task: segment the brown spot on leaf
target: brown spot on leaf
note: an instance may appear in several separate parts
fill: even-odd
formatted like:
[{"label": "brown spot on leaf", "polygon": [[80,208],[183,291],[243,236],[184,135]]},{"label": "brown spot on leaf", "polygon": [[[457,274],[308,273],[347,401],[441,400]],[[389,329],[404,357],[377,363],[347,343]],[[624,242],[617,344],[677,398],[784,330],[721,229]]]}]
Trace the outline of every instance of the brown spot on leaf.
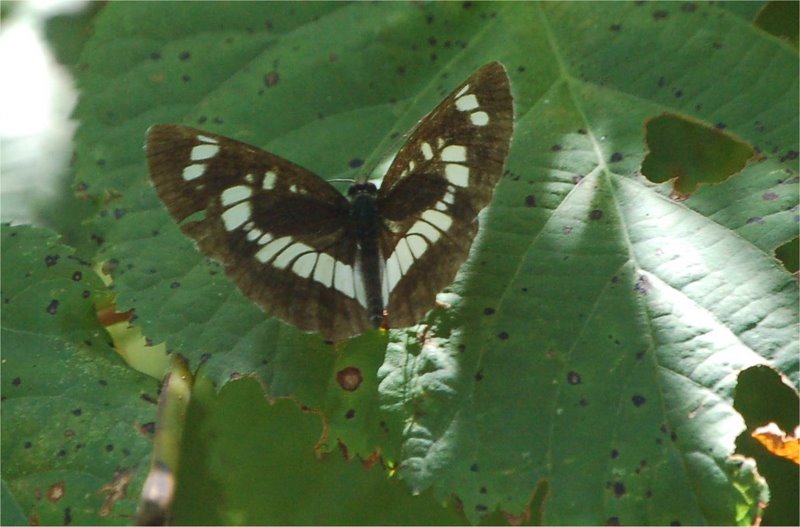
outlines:
[{"label": "brown spot on leaf", "polygon": [[65,483],[63,480],[55,483],[49,486],[47,492],[47,499],[52,502],[57,502],[64,496],[65,492]]},{"label": "brown spot on leaf", "polygon": [[363,380],[362,374],[359,368],[351,366],[338,371],[336,375],[337,381],[342,389],[350,392],[355,391],[359,387]]}]

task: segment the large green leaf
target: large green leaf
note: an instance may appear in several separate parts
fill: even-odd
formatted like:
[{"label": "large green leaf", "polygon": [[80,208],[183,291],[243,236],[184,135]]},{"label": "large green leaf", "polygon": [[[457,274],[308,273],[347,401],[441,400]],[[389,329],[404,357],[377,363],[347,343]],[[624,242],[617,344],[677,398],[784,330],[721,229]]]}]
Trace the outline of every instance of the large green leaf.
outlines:
[{"label": "large green leaf", "polygon": [[7,504],[10,512],[15,510],[32,524],[127,524],[134,513],[145,472],[149,464],[150,441],[146,431],[155,418],[156,383],[128,368],[110,347],[107,335],[97,321],[94,304],[102,286],[90,267],[47,230],[2,225],[3,264],[2,269],[2,379],[3,421],[2,443],[3,525],[17,524],[20,518],[5,518]]},{"label": "large green leaf", "polygon": [[[775,368],[798,387],[797,284],[772,256],[774,249],[797,236],[798,63],[796,50],[727,9],[710,4],[680,3],[493,3],[109,4],[81,58],[77,183],[105,204],[90,233],[102,243],[99,257],[113,260],[121,307],[134,308],[145,333],[198,363],[218,385],[237,373],[255,373],[273,396],[292,395],[301,403],[328,412],[330,446],[337,440],[364,456],[378,447],[416,491],[433,487],[441,499],[456,493],[472,522],[496,508],[520,515],[539,484],[547,489],[541,520],[548,523],[751,523],[757,515],[763,488],[751,464],[729,458],[744,422],[731,406],[737,372],[759,363]],[[491,59],[505,62],[511,77],[518,120],[506,175],[481,220],[482,229],[469,261],[427,320],[425,331],[409,330],[361,337],[334,348],[264,315],[182,237],[149,186],[141,147],[145,129],[158,121],[198,125],[266,148],[330,178],[351,176],[375,166],[397,146],[397,138],[472,70]],[[644,123],[665,111],[729,131],[761,152],[761,158],[720,184],[702,186],[684,202],[671,199],[671,184],[653,185],[637,173],[645,154]],[[355,393],[342,390],[335,375],[356,366],[366,380]]]}]

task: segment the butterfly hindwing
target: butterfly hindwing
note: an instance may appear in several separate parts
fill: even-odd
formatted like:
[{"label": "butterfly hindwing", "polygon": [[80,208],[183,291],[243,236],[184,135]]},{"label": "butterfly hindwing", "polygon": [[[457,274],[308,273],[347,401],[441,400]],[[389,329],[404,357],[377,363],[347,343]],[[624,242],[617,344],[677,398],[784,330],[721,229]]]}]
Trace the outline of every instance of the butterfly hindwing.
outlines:
[{"label": "butterfly hindwing", "polygon": [[503,171],[513,129],[513,105],[507,73],[500,63],[494,62],[482,67],[457,88],[417,125],[389,168],[378,195],[378,204],[384,222],[381,241],[385,263],[384,288],[388,294],[387,310],[391,325],[400,327],[416,324],[433,304],[437,293],[450,284],[467,256],[477,230],[477,214],[488,205]]},{"label": "butterfly hindwing", "polygon": [[356,244],[350,233],[349,202],[332,186],[314,174],[286,160],[241,142],[207,132],[174,125],[157,125],[148,130],[147,154],[151,177],[159,196],[186,234],[194,239],[205,254],[221,262],[227,273],[247,295],[269,313],[288,321],[303,330],[321,332],[327,339],[338,340],[371,328],[364,308],[363,287],[356,271]]}]

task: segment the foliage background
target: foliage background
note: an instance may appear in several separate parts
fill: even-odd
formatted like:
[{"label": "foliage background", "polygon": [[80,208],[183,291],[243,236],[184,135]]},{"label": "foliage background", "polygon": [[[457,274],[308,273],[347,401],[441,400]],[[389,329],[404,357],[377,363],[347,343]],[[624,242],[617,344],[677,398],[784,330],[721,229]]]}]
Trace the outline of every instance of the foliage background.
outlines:
[{"label": "foliage background", "polygon": [[[797,38],[782,39],[759,3],[435,3],[431,4],[231,3],[110,3],[91,19],[92,30],[74,66],[81,90],[73,172],[77,203],[49,215],[63,241],[40,229],[3,228],[3,493],[18,507],[4,508],[3,523],[130,523],[148,464],[147,447],[155,419],[156,381],[124,366],[87,302],[109,303],[112,291],[119,311],[135,309],[133,325],[187,359],[200,375],[187,416],[174,512],[176,523],[643,523],[751,524],[768,494],[752,460],[732,457],[739,433],[768,419],[795,426],[798,373],[796,282],[772,253],[797,237]],[[145,129],[159,121],[199,126],[266,148],[330,178],[352,177],[375,167],[401,143],[403,134],[471,71],[492,59],[504,62],[513,82],[517,122],[507,173],[482,221],[481,235],[458,278],[420,328],[363,336],[334,347],[261,314],[176,229],[148,183],[141,146]],[[637,172],[649,150],[686,144],[647,144],[647,121],[667,111],[715,127],[760,153],[740,174],[721,174],[684,200],[673,199],[671,183],[653,184]],[[769,460],[757,466],[769,480],[772,523],[795,523],[797,466],[779,466],[773,476],[763,472]],[[148,372],[162,368],[159,348],[138,349],[116,341],[116,350]],[[753,392],[782,405],[767,407],[758,418],[736,411]],[[759,364],[772,373],[744,392],[736,387],[739,373]],[[336,372],[357,367],[365,380],[354,393],[341,389]],[[92,278],[89,264],[104,263],[114,280],[110,291]],[[93,283],[87,299],[74,277],[77,270]],[[117,380],[112,396],[101,382],[112,372]]]}]

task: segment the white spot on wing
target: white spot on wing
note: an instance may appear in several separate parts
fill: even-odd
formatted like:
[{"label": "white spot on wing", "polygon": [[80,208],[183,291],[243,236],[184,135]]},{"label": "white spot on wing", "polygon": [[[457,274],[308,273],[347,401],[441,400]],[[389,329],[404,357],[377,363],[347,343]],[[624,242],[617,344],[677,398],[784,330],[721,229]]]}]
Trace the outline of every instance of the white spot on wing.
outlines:
[{"label": "white spot on wing", "polygon": [[426,238],[430,244],[437,242],[441,235],[442,232],[432,226],[426,221],[418,220],[408,232],[407,235],[420,235]]},{"label": "white spot on wing", "polygon": [[454,195],[452,191],[448,191],[445,195],[443,199],[444,204],[452,205],[454,201]]},{"label": "white spot on wing", "polygon": [[231,231],[235,230],[250,219],[251,208],[249,202],[244,201],[226,210],[222,215],[223,222],[226,230]]},{"label": "white spot on wing", "polygon": [[444,232],[448,230],[452,223],[452,218],[448,215],[436,210],[430,209],[421,214],[422,219],[426,221],[434,227]]},{"label": "white spot on wing", "polygon": [[446,165],[445,170],[445,174],[448,181],[454,185],[462,187],[467,187],[469,183],[469,168],[463,165],[451,163]]},{"label": "white spot on wing", "polygon": [[283,269],[287,267],[291,263],[300,255],[313,250],[312,248],[305,244],[300,242],[296,242],[291,245],[281,252],[274,261],[273,265],[278,268]]},{"label": "white spot on wing", "polygon": [[459,145],[451,145],[444,148],[441,153],[441,160],[445,162],[467,162],[467,151],[466,147]]},{"label": "white spot on wing", "polygon": [[444,203],[440,201],[435,204],[435,209],[441,211],[445,212],[444,211],[448,210],[448,206]]},{"label": "white spot on wing", "polygon": [[473,110],[479,107],[478,100],[474,94],[468,94],[470,95],[465,95],[458,98],[455,100],[456,108],[460,111],[468,111]]},{"label": "white spot on wing", "polygon": [[271,242],[274,238],[270,233],[265,233],[258,241],[259,246],[260,245],[265,245]]},{"label": "white spot on wing", "polygon": [[259,238],[263,233],[260,229],[256,228],[252,228],[254,229],[249,230],[246,236],[247,240],[252,242]]},{"label": "white spot on wing", "polygon": [[274,188],[277,176],[277,174],[273,171],[269,171],[265,173],[264,178],[262,184],[262,188],[266,190],[271,190]]},{"label": "white spot on wing", "polygon": [[407,242],[410,249],[415,258],[418,259],[424,254],[428,247],[428,245],[423,237],[415,235],[406,237]]},{"label": "white spot on wing", "polygon": [[329,254],[323,252],[319,254],[314,272],[314,279],[326,287],[333,287],[334,270],[336,262]]},{"label": "white spot on wing", "polygon": [[489,116],[486,112],[482,111],[478,111],[470,114],[470,119],[473,125],[478,126],[485,126],[489,121]]},{"label": "white spot on wing", "polygon": [[247,199],[252,195],[252,191],[249,187],[241,185],[236,186],[225,189],[221,196],[222,205],[227,207],[228,206],[243,200]]},{"label": "white spot on wing", "polygon": [[292,271],[299,276],[303,278],[307,278],[311,276],[312,272],[314,272],[315,264],[317,260],[317,253],[306,253],[297,258],[292,267]]},{"label": "white spot on wing", "polygon": [[406,238],[402,238],[395,248],[393,255],[397,257],[397,260],[401,270],[402,274],[406,273],[413,263],[414,259],[407,243]]},{"label": "white spot on wing", "polygon": [[201,144],[193,147],[191,151],[190,158],[192,161],[196,161],[210,159],[216,155],[220,148],[219,146],[210,144]]},{"label": "white spot on wing", "polygon": [[202,176],[205,171],[205,165],[201,164],[193,164],[184,168],[182,175],[183,179],[187,181],[190,181]]},{"label": "white spot on wing", "polygon": [[249,172],[244,178],[246,182],[251,184],[254,182],[254,178],[253,174],[249,174]]},{"label": "white spot on wing", "polygon": [[365,286],[360,266],[357,266],[353,272],[355,294],[355,298],[364,308],[368,308],[367,302],[367,298]]},{"label": "white spot on wing", "polygon": [[203,135],[198,135],[197,138],[200,141],[205,143],[218,144],[217,140],[211,137]]},{"label": "white spot on wing", "polygon": [[[263,263],[267,262],[292,241],[289,236],[284,237],[268,241],[266,245],[259,250],[255,255],[257,259]],[[268,234],[265,234],[265,238],[267,236],[272,237]],[[258,242],[262,243],[263,238]]]},{"label": "white spot on wing", "polygon": [[389,292],[393,291],[393,290],[402,277],[403,275],[398,262],[397,252],[395,252],[386,260],[386,274]]},{"label": "white spot on wing", "polygon": [[430,144],[426,142],[423,142],[420,147],[424,158],[427,160],[431,160],[433,157],[433,152],[432,148]]},{"label": "white spot on wing", "polygon": [[335,263],[334,278],[334,287],[342,293],[351,298],[355,298],[354,279],[352,267],[337,260]]}]

